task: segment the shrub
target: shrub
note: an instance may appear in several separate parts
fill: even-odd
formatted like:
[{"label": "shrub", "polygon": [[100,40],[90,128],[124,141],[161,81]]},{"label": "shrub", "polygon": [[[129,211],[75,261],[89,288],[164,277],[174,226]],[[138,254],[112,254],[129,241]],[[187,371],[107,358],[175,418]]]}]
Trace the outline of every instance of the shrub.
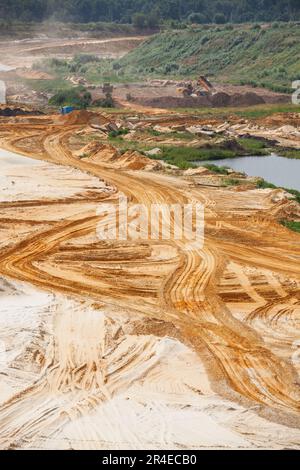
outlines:
[{"label": "shrub", "polygon": [[141,13],[135,13],[132,18],[132,22],[135,27],[139,29],[142,29],[146,27],[147,23],[147,18],[145,14]]},{"label": "shrub", "polygon": [[113,138],[120,137],[120,136],[128,134],[129,130],[127,129],[120,129],[118,130],[109,132],[109,138]]},{"label": "shrub", "polygon": [[106,108],[111,108],[115,107],[115,104],[112,95],[109,93],[107,93],[105,97],[106,98],[101,98],[97,100],[96,99],[93,103],[94,106]]},{"label": "shrub", "polygon": [[73,106],[80,109],[85,108],[91,104],[92,97],[90,93],[82,87],[74,88],[67,90],[60,90],[53,96],[49,100],[50,105],[58,106],[62,107],[63,106]]},{"label": "shrub", "polygon": [[217,13],[214,18],[214,22],[217,24],[224,24],[226,23],[226,19],[224,14],[222,13]]},{"label": "shrub", "polygon": [[205,164],[204,167],[213,172],[217,174],[229,175],[228,174],[228,167],[215,165],[216,164]]},{"label": "shrub", "polygon": [[192,13],[188,16],[188,20],[190,23],[203,24],[207,23],[207,19],[206,16],[200,13]]}]

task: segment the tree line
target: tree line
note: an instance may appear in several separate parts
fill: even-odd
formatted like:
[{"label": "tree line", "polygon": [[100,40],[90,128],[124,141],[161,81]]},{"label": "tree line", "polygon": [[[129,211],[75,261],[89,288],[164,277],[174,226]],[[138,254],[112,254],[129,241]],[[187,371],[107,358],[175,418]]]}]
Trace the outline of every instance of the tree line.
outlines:
[{"label": "tree line", "polygon": [[101,21],[105,22],[132,23],[139,28],[154,28],[163,22],[204,23],[231,23],[269,21],[295,21],[300,20],[300,0],[63,0],[0,0],[0,18],[2,22],[19,20],[23,22],[52,20],[84,23]]}]

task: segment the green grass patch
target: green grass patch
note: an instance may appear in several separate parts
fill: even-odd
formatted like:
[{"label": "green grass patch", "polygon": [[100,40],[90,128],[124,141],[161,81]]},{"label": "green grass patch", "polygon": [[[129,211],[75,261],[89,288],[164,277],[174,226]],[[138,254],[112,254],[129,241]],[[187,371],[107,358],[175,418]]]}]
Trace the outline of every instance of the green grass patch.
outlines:
[{"label": "green grass patch", "polygon": [[296,23],[283,23],[280,28],[267,27],[263,28],[250,28],[246,25],[238,25],[233,30],[221,26],[217,28],[189,28],[179,31],[166,31],[150,38],[122,58],[114,62],[119,72],[131,76],[144,76],[182,78],[196,78],[201,74],[221,82],[267,88],[278,92],[291,93],[292,82],[299,79],[300,58],[299,54],[300,28]]},{"label": "green grass patch", "polygon": [[91,102],[91,94],[86,90],[82,87],[75,88],[59,90],[49,101],[49,106],[73,106],[80,109],[86,108]]},{"label": "green grass patch", "polygon": [[231,178],[224,178],[223,182],[225,186],[236,186],[242,183],[241,182],[239,179]]},{"label": "green grass patch", "polygon": [[129,129],[118,129],[120,130],[110,131],[108,135],[110,140],[112,140],[119,137],[119,138],[123,135],[125,135],[129,133]]},{"label": "green grass patch", "polygon": [[214,164],[204,164],[203,166],[209,170],[217,174],[228,175],[228,169],[230,168],[223,166],[218,166]]},{"label": "green grass patch", "polygon": [[229,115],[239,117],[245,119],[261,119],[279,113],[288,113],[293,112],[300,113],[300,106],[295,105],[291,104],[265,104],[248,107],[230,108],[232,107],[222,108],[175,108],[178,113],[198,116],[202,118],[206,118],[227,119]]},{"label": "green grass patch", "polygon": [[300,222],[298,221],[294,221],[280,220],[281,224],[287,228],[293,231],[300,233]]},{"label": "green grass patch", "polygon": [[257,186],[258,189],[275,189],[279,188],[277,186],[262,179],[258,181],[256,186]]},{"label": "green grass patch", "polygon": [[277,154],[284,157],[294,159],[300,159],[300,150],[296,149],[294,149],[284,150],[284,151],[276,149],[277,150]]},{"label": "green grass patch", "polygon": [[267,155],[270,153],[267,149],[267,144],[266,142],[259,139],[251,138],[240,138],[236,140],[245,150],[246,152],[252,154],[250,155],[260,156]]}]

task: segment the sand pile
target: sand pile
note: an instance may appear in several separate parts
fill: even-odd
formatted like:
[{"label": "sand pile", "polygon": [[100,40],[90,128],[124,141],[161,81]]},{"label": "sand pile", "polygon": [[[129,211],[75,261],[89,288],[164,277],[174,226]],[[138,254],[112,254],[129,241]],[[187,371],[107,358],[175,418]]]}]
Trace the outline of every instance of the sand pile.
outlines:
[{"label": "sand pile", "polygon": [[201,175],[201,176],[205,175],[209,175],[213,173],[206,168],[201,166],[197,168],[190,168],[184,171],[184,176],[196,176]]},{"label": "sand pile", "polygon": [[78,125],[89,124],[90,120],[94,117],[94,113],[84,110],[75,110],[70,113],[66,115],[59,118],[59,120],[62,124],[69,125]]},{"label": "sand pile", "polygon": [[262,96],[252,92],[248,92],[244,94],[239,94],[237,93],[231,96],[230,97],[230,106],[250,106],[262,104],[266,103]]},{"label": "sand pile", "polygon": [[226,107],[251,106],[266,103],[263,97],[253,92],[229,94],[222,91],[210,96],[202,96],[194,97],[190,96],[186,97],[182,97],[164,96],[152,98],[137,98],[135,101],[140,104],[145,106],[165,108],[186,107]]},{"label": "sand pile", "polygon": [[41,111],[36,110],[32,110],[24,108],[16,107],[8,107],[4,106],[6,107],[0,107],[0,116],[9,117],[20,116],[33,115],[37,115],[39,116],[43,114]]},{"label": "sand pile", "polygon": [[[91,158],[93,156],[103,148],[103,144],[99,142],[95,141],[91,141],[93,142],[90,142],[82,148],[74,153],[74,155],[80,158],[87,157]],[[104,146],[107,147],[112,147],[110,146]]]},{"label": "sand pile", "polygon": [[143,106],[151,107],[156,108],[167,108],[188,107],[210,107],[211,103],[208,97],[203,96],[195,98],[191,97],[184,97],[164,96],[159,97],[151,98],[139,98],[135,99],[135,102]]},{"label": "sand pile", "polygon": [[150,170],[158,170],[162,168],[162,166],[160,162],[151,159],[143,155],[136,151],[129,150],[121,156],[118,160],[120,167],[133,170],[139,170],[143,169]]},{"label": "sand pile", "polygon": [[225,107],[230,105],[231,96],[224,92],[220,92],[215,94],[210,98],[210,100],[211,104],[216,107]]},{"label": "sand pile", "polygon": [[[90,146],[90,155],[86,157],[92,162],[98,164],[108,163],[112,163],[117,160],[120,154],[116,148],[109,144],[105,144],[97,143],[95,142],[87,145]],[[86,149],[86,147],[83,148]]]}]

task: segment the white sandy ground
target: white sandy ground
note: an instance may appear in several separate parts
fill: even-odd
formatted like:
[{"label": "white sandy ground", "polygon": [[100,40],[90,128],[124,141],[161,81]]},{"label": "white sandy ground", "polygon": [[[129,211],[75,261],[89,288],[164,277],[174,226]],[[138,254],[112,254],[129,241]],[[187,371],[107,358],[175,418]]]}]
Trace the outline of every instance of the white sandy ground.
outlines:
[{"label": "white sandy ground", "polygon": [[[131,317],[125,312],[109,311],[105,308],[96,308],[89,304],[42,292],[26,284],[0,279],[0,336],[1,340],[0,381],[0,448],[116,449],[253,448],[299,448],[300,431],[270,422],[256,415],[255,407],[248,409],[222,398],[212,391],[204,366],[196,354],[178,341],[167,337],[161,338],[151,335],[136,336],[131,325]],[[90,370],[95,369],[94,380],[90,380]],[[81,368],[81,373],[77,377],[74,371]]]},{"label": "white sandy ground", "polygon": [[65,198],[74,196],[84,189],[86,191],[98,191],[104,189],[106,184],[97,178],[69,167],[55,165],[41,162],[33,159],[27,158],[5,150],[0,149],[0,201],[7,201],[43,199],[51,197],[54,198]]}]

